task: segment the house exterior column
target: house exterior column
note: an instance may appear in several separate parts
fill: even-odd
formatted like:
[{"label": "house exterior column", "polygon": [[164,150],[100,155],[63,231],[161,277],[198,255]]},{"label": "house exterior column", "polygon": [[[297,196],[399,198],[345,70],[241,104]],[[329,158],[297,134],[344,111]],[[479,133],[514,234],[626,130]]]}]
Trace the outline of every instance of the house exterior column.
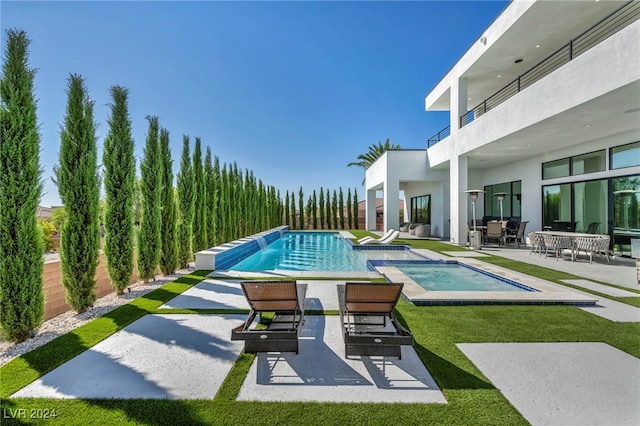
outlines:
[{"label": "house exterior column", "polygon": [[465,192],[468,188],[468,172],[467,157],[461,156],[454,156],[450,162],[450,242],[465,246],[467,240],[468,204],[468,198]]},{"label": "house exterior column", "polygon": [[390,179],[388,175],[384,185],[384,191],[383,195],[384,203],[384,232],[390,229],[398,230],[399,226],[399,183],[398,179]]},{"label": "house exterior column", "polygon": [[366,190],[365,207],[365,224],[366,230],[372,231],[376,231],[376,190]]}]

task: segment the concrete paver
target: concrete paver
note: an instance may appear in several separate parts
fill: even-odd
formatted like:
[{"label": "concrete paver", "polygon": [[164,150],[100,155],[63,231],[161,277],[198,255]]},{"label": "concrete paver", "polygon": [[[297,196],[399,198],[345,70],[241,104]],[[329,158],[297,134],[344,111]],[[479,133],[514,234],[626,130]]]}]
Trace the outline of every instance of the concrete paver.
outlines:
[{"label": "concrete paver", "polygon": [[355,357],[345,358],[339,316],[305,316],[305,324],[301,332],[299,354],[291,353],[259,353],[249,371],[238,396],[238,400],[281,401],[350,402],[405,403],[446,403],[444,396],[412,347],[402,346],[402,359],[391,357]]},{"label": "concrete paver", "polygon": [[15,393],[12,397],[74,398],[146,398],[169,399],[212,399],[215,395],[242,349],[242,342],[230,342],[230,329],[242,323],[244,315],[177,315],[147,315],[133,323]]},{"label": "concrete paver", "polygon": [[624,352],[603,343],[459,343],[458,347],[507,398],[532,425],[640,425],[640,360]]}]

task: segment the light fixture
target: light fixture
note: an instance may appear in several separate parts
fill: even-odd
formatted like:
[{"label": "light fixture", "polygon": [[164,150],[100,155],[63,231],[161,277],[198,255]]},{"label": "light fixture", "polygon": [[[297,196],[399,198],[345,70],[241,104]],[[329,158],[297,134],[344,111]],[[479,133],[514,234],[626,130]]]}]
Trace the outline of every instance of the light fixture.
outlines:
[{"label": "light fixture", "polygon": [[537,45],[534,47],[539,48],[540,48],[540,45]]},{"label": "light fixture", "polygon": [[492,195],[496,196],[498,198],[500,209],[500,214],[501,222],[503,219],[503,202],[505,198],[506,195],[509,195],[509,193],[503,192],[498,192]]},{"label": "light fixture", "polygon": [[482,190],[475,189],[471,190],[467,190],[465,191],[469,196],[472,202],[473,225],[474,231],[476,231],[476,216],[475,209],[476,201],[478,198],[480,193],[484,193],[486,191]]},{"label": "light fixture", "polygon": [[499,78],[503,77],[499,74],[499,75],[496,76]]}]

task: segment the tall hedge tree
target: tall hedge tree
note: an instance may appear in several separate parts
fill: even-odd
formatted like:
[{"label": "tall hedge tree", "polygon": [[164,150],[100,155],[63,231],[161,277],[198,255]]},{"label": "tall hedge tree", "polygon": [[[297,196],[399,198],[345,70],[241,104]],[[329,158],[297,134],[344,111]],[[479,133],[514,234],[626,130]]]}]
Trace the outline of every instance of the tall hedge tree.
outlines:
[{"label": "tall hedge tree", "polygon": [[215,238],[216,218],[215,200],[216,196],[216,192],[214,171],[211,148],[207,146],[204,165],[204,173],[206,209],[206,215],[207,241],[206,247],[214,247],[216,244]]},{"label": "tall hedge tree", "polygon": [[337,193],[335,189],[333,190],[332,207],[333,223],[335,228],[338,229],[338,202]]},{"label": "tall hedge tree", "polygon": [[159,137],[159,122],[157,116],[146,116],[149,124],[144,151],[144,158],[141,164],[141,190],[142,212],[138,242],[138,267],[139,277],[146,282],[154,277],[156,267],[159,262],[160,255],[161,205],[161,181],[162,164],[160,160]]},{"label": "tall hedge tree", "polygon": [[340,187],[339,190],[338,206],[338,210],[340,215],[340,219],[339,217],[341,229],[345,229],[344,205],[344,197],[342,187]]},{"label": "tall hedge tree", "polygon": [[287,194],[284,199],[284,221],[285,225],[289,226],[289,191],[287,191]]},{"label": "tall hedge tree", "polygon": [[196,136],[193,159],[194,193],[194,201],[193,234],[193,243],[192,250],[196,252],[207,248],[206,209],[206,200],[205,185],[202,154],[201,139]]},{"label": "tall hedge tree", "polygon": [[319,211],[320,229],[325,229],[325,213],[324,208],[325,210],[324,201],[324,196],[323,189],[321,186],[319,194],[319,202],[318,200],[319,207]]},{"label": "tall hedge tree", "polygon": [[317,197],[315,189],[313,192],[312,201],[312,219],[313,229],[317,229],[318,225],[317,214]]},{"label": "tall hedge tree", "polygon": [[305,228],[304,207],[304,199],[303,190],[301,186],[299,189],[298,195],[299,209],[300,220],[299,218],[300,224],[300,228],[298,229],[304,230]]},{"label": "tall hedge tree", "polygon": [[[331,197],[329,188],[327,188],[326,197],[326,213],[327,229],[332,229],[331,222],[332,217],[331,208]],[[334,222],[334,227],[338,228],[337,227]]]},{"label": "tall hedge tree", "polygon": [[359,207],[357,193],[357,189],[354,188],[352,207],[353,209],[353,217],[354,229],[358,230],[359,224],[359,217],[358,219],[359,211]]},{"label": "tall hedge tree", "polygon": [[183,135],[183,145],[180,168],[177,179],[178,207],[178,225],[177,229],[178,255],[178,266],[181,268],[186,268],[191,257],[192,226],[194,205],[193,198],[193,176],[190,155],[190,139],[188,135]]},{"label": "tall hedge tree", "polygon": [[159,263],[162,273],[166,275],[170,275],[174,274],[178,264],[177,251],[176,228],[177,217],[173,181],[173,163],[169,146],[170,139],[168,130],[163,128],[160,130],[159,143],[161,169],[161,186],[160,207],[161,215],[160,238],[161,242],[160,247],[160,259]]},{"label": "tall hedge tree", "polygon": [[348,189],[346,198],[346,202],[347,222],[347,227],[351,229],[354,229],[352,222],[352,216],[351,192],[349,187]]},{"label": "tall hedge tree", "polygon": [[0,329],[6,338],[17,343],[25,340],[42,324],[44,311],[44,299],[42,279],[43,261],[43,243],[36,220],[36,213],[42,190],[41,173],[39,162],[40,137],[37,124],[36,105],[33,89],[35,70],[29,68],[28,51],[30,41],[24,31],[13,29],[7,32],[0,84],[0,301]]},{"label": "tall hedge tree", "polygon": [[118,86],[113,86],[110,91],[112,96],[111,113],[108,123],[109,131],[105,139],[103,155],[105,193],[106,197],[105,226],[106,233],[104,250],[107,260],[107,268],[112,286],[117,295],[121,295],[130,283],[133,272],[134,203],[135,175],[134,141],[132,135],[132,128],[128,108],[128,89]]},{"label": "tall hedge tree", "polygon": [[61,236],[61,256],[63,283],[66,290],[66,301],[78,313],[84,312],[91,307],[96,298],[94,289],[100,239],[99,216],[99,180],[97,164],[96,127],[93,117],[93,102],[89,99],[83,78],[78,75],[70,75],[67,93],[68,99],[64,125],[61,131],[61,142],[59,156],[59,163],[54,169],[60,197],[65,207],[67,218],[62,227]]},{"label": "tall hedge tree", "polygon": [[291,224],[290,228],[291,230],[296,229],[296,213],[295,198],[295,194],[292,190],[290,202],[291,202],[291,210],[290,208],[291,214]]}]

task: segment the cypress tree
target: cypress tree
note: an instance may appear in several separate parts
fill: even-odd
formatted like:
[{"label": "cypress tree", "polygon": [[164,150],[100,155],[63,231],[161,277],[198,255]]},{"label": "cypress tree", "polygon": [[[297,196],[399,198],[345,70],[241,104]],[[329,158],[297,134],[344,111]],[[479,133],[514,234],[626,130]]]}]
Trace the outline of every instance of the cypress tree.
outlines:
[{"label": "cypress tree", "polygon": [[291,228],[289,229],[296,229],[296,214],[295,199],[295,195],[293,191],[291,194]]},{"label": "cypress tree", "polygon": [[106,198],[105,225],[106,234],[104,250],[107,260],[107,267],[111,283],[117,295],[123,294],[123,290],[129,285],[133,272],[133,245],[134,229],[133,225],[134,215],[135,167],[134,150],[134,141],[132,137],[131,123],[128,111],[128,90],[119,86],[112,86],[111,91],[113,102],[111,106],[111,115],[108,121],[109,125],[109,132],[104,142],[103,163],[105,168],[104,181]]},{"label": "cypress tree", "polygon": [[312,202],[312,219],[313,229],[317,229],[318,225],[317,216],[317,199],[316,192],[314,189],[313,193]]},{"label": "cypress tree", "polygon": [[160,255],[161,199],[161,164],[158,138],[159,129],[158,116],[146,116],[149,124],[144,151],[144,158],[141,165],[141,191],[142,213],[138,243],[138,267],[139,277],[147,282],[154,277],[156,268],[158,264]]},{"label": "cypress tree", "polygon": [[325,227],[325,222],[324,201],[324,196],[323,189],[321,186],[319,196],[319,211],[320,225],[320,229],[324,229]]},{"label": "cypress tree", "polygon": [[0,81],[0,132],[1,139],[0,147],[0,329],[6,338],[17,343],[26,340],[42,324],[44,312],[44,297],[42,279],[44,245],[37,225],[36,212],[42,191],[41,173],[39,162],[40,136],[38,130],[36,112],[36,101],[33,93],[34,69],[29,68],[28,57],[29,39],[24,31],[13,29],[7,31],[6,46]]},{"label": "cypress tree", "polygon": [[326,198],[326,213],[327,229],[331,229],[331,216],[332,218],[331,209],[331,200],[330,191],[327,187]]},{"label": "cypress tree", "polygon": [[177,216],[173,183],[173,173],[172,169],[173,163],[169,146],[169,133],[167,129],[161,128],[159,140],[160,144],[161,181],[161,200],[160,204],[161,220],[160,268],[163,274],[168,275],[174,274],[176,269],[178,260],[177,255],[176,226]]},{"label": "cypress tree", "polygon": [[212,208],[210,212],[213,216],[213,225],[210,231],[212,235],[211,241],[213,242],[212,247],[220,244],[220,210],[221,186],[220,165],[218,156],[214,156],[213,173],[213,180],[212,187],[213,185],[212,195],[213,199],[209,201]]},{"label": "cypress tree", "polygon": [[358,217],[359,213],[359,208],[357,196],[357,189],[354,188],[353,199],[352,205],[353,209],[353,217],[354,229],[358,229],[359,225],[359,221]]},{"label": "cypress tree", "polygon": [[207,243],[205,248],[216,246],[215,239],[215,192],[215,182],[211,148],[207,146],[206,151],[204,169],[204,173],[206,200],[206,217],[207,239]]},{"label": "cypress tree", "polygon": [[300,228],[298,229],[304,230],[305,228],[304,213],[304,204],[303,191],[301,186],[298,193],[300,222]]},{"label": "cypress tree", "polygon": [[340,224],[342,229],[345,229],[344,207],[344,199],[342,187],[340,187],[339,190],[339,194],[338,209],[340,216]]},{"label": "cypress tree", "polygon": [[190,141],[189,136],[183,134],[183,146],[180,169],[178,175],[177,181],[178,191],[178,205],[179,203],[177,232],[178,240],[178,264],[180,268],[186,268],[191,257],[192,226],[194,205],[193,196],[193,177],[189,148]]},{"label": "cypress tree", "polygon": [[194,193],[194,207],[193,228],[192,232],[193,238],[193,253],[207,248],[206,217],[206,199],[201,144],[201,139],[196,136],[193,159]]},{"label": "cypress tree", "polygon": [[287,191],[287,194],[284,199],[284,221],[285,225],[289,226],[289,191]]},{"label": "cypress tree", "polygon": [[347,226],[349,229],[353,229],[352,217],[351,198],[351,192],[349,187],[348,190],[346,199],[347,203],[346,209],[347,213]]},{"label": "cypress tree", "polygon": [[93,116],[93,103],[88,97],[83,78],[78,75],[70,75],[67,92],[68,100],[64,125],[61,131],[61,143],[59,157],[59,165],[54,168],[60,196],[67,213],[67,218],[62,227],[61,236],[61,256],[63,283],[66,290],[66,302],[80,314],[90,308],[96,297],[94,290],[100,240],[99,215],[99,181],[97,165],[97,153],[95,127]]},{"label": "cypress tree", "polygon": [[338,229],[338,208],[337,193],[335,189],[334,188],[333,195],[332,204],[332,208],[333,224],[336,229]]}]

